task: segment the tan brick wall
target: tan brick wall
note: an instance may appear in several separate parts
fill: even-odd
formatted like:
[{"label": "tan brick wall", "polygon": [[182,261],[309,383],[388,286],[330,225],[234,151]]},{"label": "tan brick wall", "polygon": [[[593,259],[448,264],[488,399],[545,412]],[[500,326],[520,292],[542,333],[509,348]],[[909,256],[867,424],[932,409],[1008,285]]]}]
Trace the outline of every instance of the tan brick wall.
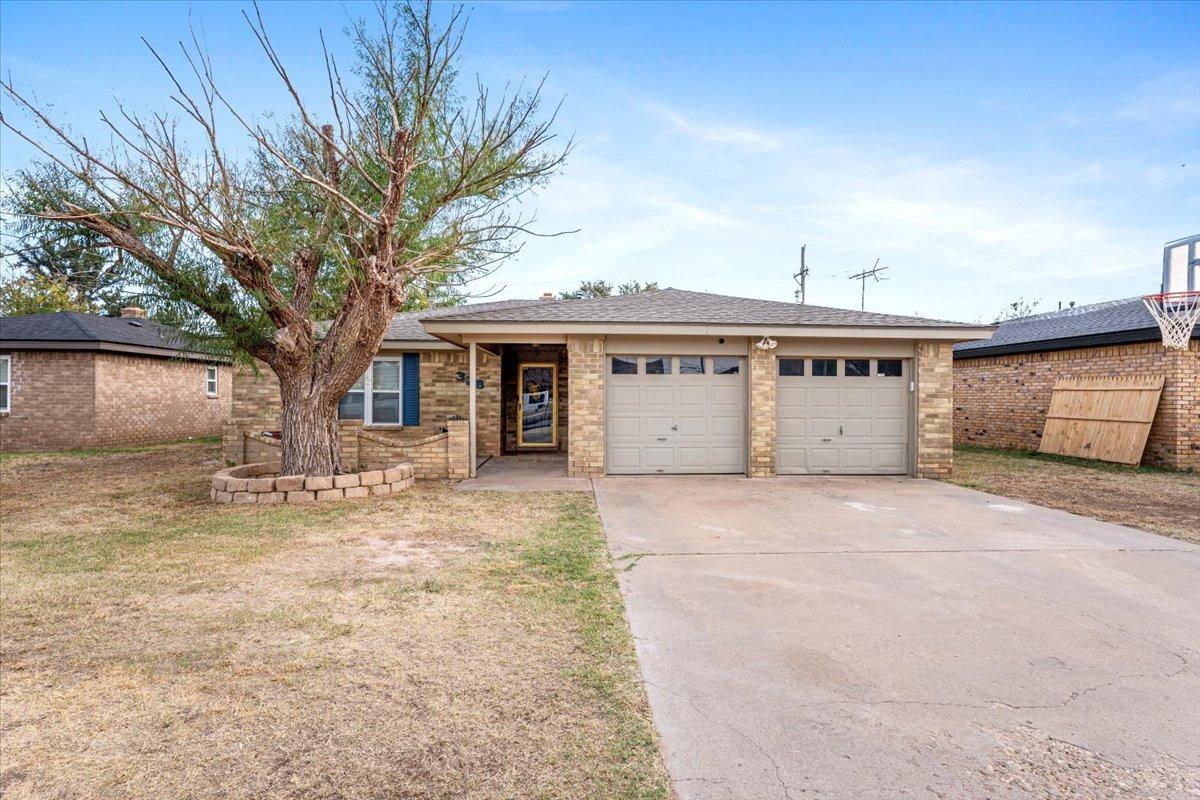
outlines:
[{"label": "tan brick wall", "polygon": [[1054,383],[1058,378],[1082,376],[1164,375],[1164,390],[1149,435],[1143,463],[1193,470],[1200,469],[1200,342],[1193,340],[1188,351],[1169,350],[1157,342],[1150,342],[956,360],[954,367],[954,432],[955,442],[1000,448],[1038,450]]},{"label": "tan brick wall", "polygon": [[[558,443],[554,450],[563,451],[568,450],[569,428],[569,366],[565,347],[561,345],[505,345],[503,351],[503,365],[502,376],[504,404],[504,452],[518,451],[517,438],[518,423],[517,412],[519,400],[518,375],[520,363],[557,363],[557,385]],[[529,450],[545,451],[551,448],[537,447]]]},{"label": "tan brick wall", "polygon": [[777,361],[773,351],[759,349],[751,339],[748,358],[749,368],[749,404],[748,473],[750,477],[770,477],[776,474],[777,392]]},{"label": "tan brick wall", "polygon": [[10,413],[0,415],[0,449],[7,451],[69,449],[93,446],[95,439],[95,355],[90,353],[35,351],[17,351],[5,354],[10,355]]},{"label": "tan brick wall", "polygon": [[218,365],[217,397],[209,398],[206,391],[207,364],[197,361],[158,359],[116,354],[97,354],[95,364],[97,445],[102,446],[125,446],[197,436],[219,435],[232,407],[231,367]]},{"label": "tan brick wall", "polygon": [[[440,433],[451,416],[465,417],[468,413],[467,382],[458,380],[457,375],[469,371],[468,354],[464,351],[420,351],[420,424],[416,426],[374,425],[367,430],[395,440],[412,440]],[[260,363],[257,377],[249,367],[239,367],[234,376],[233,408],[230,422],[225,429],[224,458],[232,463],[242,463],[244,458],[245,433],[279,429],[280,406],[278,380],[268,366]],[[477,450],[479,455],[498,455],[500,451],[500,358],[480,348],[478,349],[477,376],[484,381],[484,388],[477,393]],[[350,452],[343,441],[343,459],[350,463]],[[342,421],[343,426],[356,423]]]},{"label": "tan brick wall", "polygon": [[942,478],[950,475],[953,467],[953,380],[952,344],[936,342],[918,342],[916,346],[916,427],[915,431],[916,473],[917,477]]},{"label": "tan brick wall", "polygon": [[574,476],[603,475],[605,466],[605,375],[605,343],[603,337],[585,336],[567,336],[567,355],[570,373],[570,389],[568,399],[568,474]]},{"label": "tan brick wall", "polygon": [[217,398],[206,397],[206,363],[120,354],[39,351],[10,352],[12,373],[11,413],[0,416],[0,445],[6,450],[72,449],[82,447],[119,447],[219,434],[231,408],[230,369],[226,366],[219,367]]},{"label": "tan brick wall", "polygon": [[447,477],[452,480],[466,480],[470,474],[469,422],[465,420],[452,420],[447,423],[448,432],[447,447]]}]

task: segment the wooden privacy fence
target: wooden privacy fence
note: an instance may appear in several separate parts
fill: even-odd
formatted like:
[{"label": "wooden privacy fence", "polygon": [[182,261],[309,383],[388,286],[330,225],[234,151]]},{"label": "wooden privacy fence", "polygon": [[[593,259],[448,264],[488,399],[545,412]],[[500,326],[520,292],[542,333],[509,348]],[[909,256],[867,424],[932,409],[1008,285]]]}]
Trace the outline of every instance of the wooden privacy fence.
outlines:
[{"label": "wooden privacy fence", "polygon": [[1164,376],[1142,376],[1138,377],[1080,377],[1059,379],[1055,384],[1040,445],[1041,452],[1138,465],[1146,444],[1164,384]]}]

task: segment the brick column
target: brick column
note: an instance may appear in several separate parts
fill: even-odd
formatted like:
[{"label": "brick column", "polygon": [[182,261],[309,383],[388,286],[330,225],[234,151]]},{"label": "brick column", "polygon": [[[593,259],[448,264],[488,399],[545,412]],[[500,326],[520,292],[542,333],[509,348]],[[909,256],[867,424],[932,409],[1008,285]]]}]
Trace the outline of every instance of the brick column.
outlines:
[{"label": "brick column", "polygon": [[775,455],[776,450],[777,403],[776,358],[773,351],[758,349],[751,338],[748,357],[749,367],[749,410],[748,477],[773,477],[776,473]]},{"label": "brick column", "polygon": [[952,343],[918,342],[916,352],[916,476],[928,478],[943,478],[951,475],[953,458],[953,378]]},{"label": "brick column", "polygon": [[587,336],[567,336],[568,377],[568,474],[572,476],[603,475],[605,466],[605,396],[604,392],[605,344],[603,337]]},{"label": "brick column", "polygon": [[466,480],[470,475],[470,451],[469,422],[464,419],[456,419],[445,422],[448,433],[447,448],[447,477],[451,480]]}]

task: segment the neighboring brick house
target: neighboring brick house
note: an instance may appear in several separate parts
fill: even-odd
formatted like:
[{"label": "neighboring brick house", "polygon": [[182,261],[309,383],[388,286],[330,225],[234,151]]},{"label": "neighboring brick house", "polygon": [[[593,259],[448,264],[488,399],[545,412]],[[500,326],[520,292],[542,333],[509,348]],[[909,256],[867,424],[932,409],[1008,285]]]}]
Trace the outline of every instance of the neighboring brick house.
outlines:
[{"label": "neighboring brick house", "polygon": [[0,449],[7,451],[72,449],[86,447],[116,447],[220,434],[230,411],[231,375],[229,365],[190,351],[172,330],[146,318],[143,310],[128,307],[119,318],[71,312],[0,318]]},{"label": "neighboring brick house", "polygon": [[[667,289],[612,298],[512,300],[396,315],[371,369],[343,400],[339,409],[343,461],[351,468],[367,468],[399,460],[413,461],[418,477],[465,477],[482,458],[515,453],[556,453],[571,475],[683,473],[786,474],[901,474],[942,477],[952,468],[952,343],[989,336],[991,327]],[[267,460],[278,455],[279,395],[273,375],[264,367],[235,373],[232,415],[225,434],[225,458],[232,463]]]},{"label": "neighboring brick house", "polygon": [[1194,333],[1187,351],[1164,348],[1158,326],[1139,296],[1030,316],[1000,324],[991,340],[961,343],[954,348],[954,433],[956,442],[1002,448],[1038,450],[1054,383],[1060,377],[1129,375],[1163,375],[1166,382],[1151,429],[1142,463],[1192,470],[1200,469],[1200,338],[1200,330]]}]

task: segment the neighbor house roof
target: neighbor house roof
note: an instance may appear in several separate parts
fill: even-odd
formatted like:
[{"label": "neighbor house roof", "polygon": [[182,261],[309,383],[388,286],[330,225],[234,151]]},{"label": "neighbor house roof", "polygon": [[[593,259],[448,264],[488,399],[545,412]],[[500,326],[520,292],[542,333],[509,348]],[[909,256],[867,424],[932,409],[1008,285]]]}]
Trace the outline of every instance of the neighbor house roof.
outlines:
[{"label": "neighbor house roof", "polygon": [[804,326],[825,326],[946,328],[983,327],[956,322],[722,295],[669,288],[642,293],[589,299],[519,301],[491,304],[491,308],[470,305],[418,315],[422,321],[559,323],[611,323]]},{"label": "neighbor house roof", "polygon": [[959,343],[954,347],[954,357],[958,359],[1158,340],[1161,334],[1156,322],[1139,297],[1132,297],[1029,316],[1000,323],[991,339]]},{"label": "neighbor house roof", "polygon": [[49,349],[107,351],[166,356],[200,356],[178,331],[148,318],[136,317],[112,317],[76,312],[58,312],[54,313],[7,317],[0,317],[0,347],[15,349]]}]

